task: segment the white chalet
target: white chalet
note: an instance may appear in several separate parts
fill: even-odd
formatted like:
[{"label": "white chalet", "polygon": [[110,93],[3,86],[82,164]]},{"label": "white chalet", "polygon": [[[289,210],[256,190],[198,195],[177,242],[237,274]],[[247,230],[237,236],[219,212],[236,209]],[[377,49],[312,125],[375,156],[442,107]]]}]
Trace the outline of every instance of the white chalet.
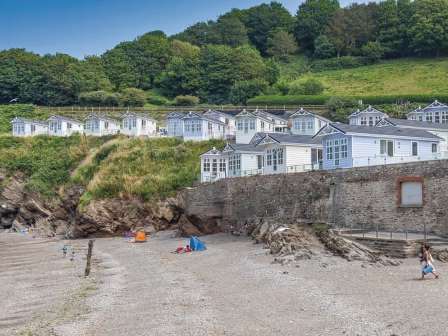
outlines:
[{"label": "white chalet", "polygon": [[212,182],[223,178],[234,177],[249,176],[263,174],[271,174],[301,172],[315,169],[319,169],[322,156],[322,146],[319,140],[309,136],[296,135],[277,133],[259,133],[250,144],[227,144],[223,151],[216,150],[215,148],[201,155],[201,182]]},{"label": "white chalet", "polygon": [[90,114],[85,121],[85,134],[93,136],[101,136],[117,134],[120,132],[120,121],[116,120],[103,115],[94,114]]},{"label": "white chalet", "polygon": [[366,109],[362,110],[358,110],[354,112],[348,117],[350,126],[351,125],[368,126],[372,127],[376,125],[381,119],[388,118],[387,114],[376,109],[369,105]]},{"label": "white chalet", "polygon": [[225,138],[230,140],[235,138],[235,120],[236,120],[234,115],[220,111],[214,110],[207,110],[203,115],[210,118],[218,120],[225,124]]},{"label": "white chalet", "polygon": [[166,120],[167,126],[167,135],[171,137],[180,137],[186,141],[204,141],[212,139],[225,139],[225,134],[226,124],[217,119],[199,113],[191,112],[186,113],[174,112],[168,115]]},{"label": "white chalet", "polygon": [[256,111],[250,111],[244,110],[237,115],[236,116],[236,143],[245,144],[249,144],[255,134],[262,132],[286,132],[288,128],[287,120],[282,117],[271,114],[257,109]]},{"label": "white chalet", "polygon": [[443,156],[447,156],[448,152],[448,124],[433,123],[422,121],[411,120],[390,118],[382,119],[376,126],[378,127],[387,126],[393,126],[403,128],[415,129],[419,129],[427,131],[443,139],[440,144],[440,151]]},{"label": "white chalet", "polygon": [[127,111],[122,117],[121,133],[130,136],[155,136],[157,133],[157,125],[156,120],[152,118],[146,114],[141,114]]},{"label": "white chalet", "polygon": [[289,116],[289,120],[291,131],[291,133],[295,134],[304,135],[309,135],[313,136],[323,127],[330,123],[330,120],[301,108],[301,109],[295,112]]},{"label": "white chalet", "polygon": [[407,118],[408,120],[423,121],[439,124],[439,123],[443,124],[448,123],[448,106],[435,100],[434,102],[427,106],[423,108],[420,107],[415,110],[408,113]]},{"label": "white chalet", "polygon": [[321,139],[323,146],[323,169],[348,168],[364,166],[380,165],[411,162],[416,161],[441,159],[440,144],[443,139],[423,129],[405,128],[393,126],[372,127],[364,126],[350,125],[339,123],[331,123],[322,129],[315,137]]},{"label": "white chalet", "polygon": [[27,119],[19,117],[15,117],[11,122],[12,126],[12,135],[18,137],[23,137],[39,135],[46,135],[48,130],[47,123],[40,121]]},{"label": "white chalet", "polygon": [[82,122],[74,119],[69,118],[62,116],[58,116],[54,115],[54,116],[49,117],[47,121],[48,125],[48,135],[53,136],[70,136],[73,134],[82,134],[84,130],[84,126]]}]

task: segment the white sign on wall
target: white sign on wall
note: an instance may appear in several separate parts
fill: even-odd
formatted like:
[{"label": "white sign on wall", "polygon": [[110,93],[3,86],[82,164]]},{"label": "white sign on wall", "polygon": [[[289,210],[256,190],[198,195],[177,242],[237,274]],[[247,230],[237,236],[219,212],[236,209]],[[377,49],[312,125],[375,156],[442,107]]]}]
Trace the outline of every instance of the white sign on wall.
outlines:
[{"label": "white sign on wall", "polygon": [[422,206],[423,204],[423,186],[422,182],[402,182],[401,185],[401,205],[404,206]]}]

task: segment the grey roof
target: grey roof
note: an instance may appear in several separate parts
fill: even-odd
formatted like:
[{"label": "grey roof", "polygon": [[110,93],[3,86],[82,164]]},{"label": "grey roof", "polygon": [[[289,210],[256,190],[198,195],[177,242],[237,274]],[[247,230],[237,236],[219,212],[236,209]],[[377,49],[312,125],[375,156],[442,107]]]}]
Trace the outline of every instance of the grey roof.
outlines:
[{"label": "grey roof", "polygon": [[46,120],[49,121],[51,119],[56,119],[73,123],[82,124],[83,124],[83,122],[75,119],[63,116],[56,115],[52,115]]},{"label": "grey roof", "polygon": [[436,100],[434,102],[425,107],[420,110],[423,112],[435,112],[448,111],[448,106]]},{"label": "grey roof", "polygon": [[109,117],[105,115],[101,114],[97,114],[93,113],[94,114],[89,114],[86,119],[86,120],[91,119],[100,119],[109,121],[115,123],[120,124],[120,121],[117,120]]},{"label": "grey roof", "polygon": [[20,117],[16,117],[11,120],[11,123],[18,122],[28,123],[41,125],[42,126],[48,126],[46,122],[44,121],[29,119]]},{"label": "grey roof", "polygon": [[432,123],[424,121],[420,121],[403,119],[390,118],[386,118],[382,120],[384,120],[388,122],[393,126],[405,127],[414,128],[430,129],[435,130],[435,129],[442,130],[447,130],[448,132],[448,124],[434,123]]},{"label": "grey roof", "polygon": [[215,110],[211,110],[209,109],[208,111],[204,112],[204,115],[212,115],[210,116],[216,115],[220,115],[226,118],[228,118],[235,119],[235,115],[228,113],[224,111]]},{"label": "grey roof", "polygon": [[441,138],[427,131],[419,129],[407,128],[402,128],[393,126],[375,127],[353,125],[349,125],[341,123],[332,123],[328,125],[340,131],[345,134],[353,133],[360,134],[395,136],[415,138],[422,138],[434,140],[440,140]]},{"label": "grey roof", "polygon": [[207,152],[201,154],[201,156],[204,155],[221,155],[222,153],[223,152],[217,149],[215,148],[217,147],[213,147],[212,149],[207,151]]},{"label": "grey roof", "polygon": [[185,113],[181,112],[170,112],[170,113],[166,115],[167,120],[169,118],[183,118],[185,115]]},{"label": "grey roof", "polygon": [[289,118],[293,118],[299,115],[310,115],[317,118],[329,123],[331,122],[330,120],[320,115],[304,109],[302,108],[300,108],[300,109],[296,111],[289,115]]},{"label": "grey roof", "polygon": [[258,110],[252,111],[248,111],[245,109],[238,113],[237,117],[238,116],[242,115],[240,114],[246,114],[254,116],[252,117],[257,117],[263,119],[268,122],[270,123],[274,123],[275,125],[275,119],[283,121],[284,121],[286,124],[287,120],[280,116],[276,115],[263,111],[256,109]]},{"label": "grey roof", "polygon": [[225,123],[219,120],[212,117],[207,116],[203,114],[190,111],[190,112],[187,113],[183,115],[182,119],[191,118],[198,118],[215,123],[222,124],[220,125],[225,125]]},{"label": "grey roof", "polygon": [[140,118],[149,120],[154,121],[156,120],[149,115],[150,114],[142,113],[138,113],[130,111],[127,111],[126,113],[122,115],[122,118],[124,118],[128,116],[134,116]]},{"label": "grey roof", "polygon": [[284,133],[269,133],[265,135],[268,136],[279,143],[300,144],[320,144],[320,140],[312,137],[314,136],[304,135],[299,135]]},{"label": "grey roof", "polygon": [[387,114],[377,109],[376,109],[370,105],[366,108],[367,109],[361,110],[359,109],[355,111],[351,114],[350,114],[348,118],[350,118],[360,115],[358,114],[371,113],[379,113],[384,115],[388,115]]},{"label": "grey roof", "polygon": [[263,149],[259,148],[252,144],[236,144],[234,143],[230,144],[231,143],[227,144],[226,148],[230,148],[234,150],[236,152],[252,152],[259,153],[263,152]]}]

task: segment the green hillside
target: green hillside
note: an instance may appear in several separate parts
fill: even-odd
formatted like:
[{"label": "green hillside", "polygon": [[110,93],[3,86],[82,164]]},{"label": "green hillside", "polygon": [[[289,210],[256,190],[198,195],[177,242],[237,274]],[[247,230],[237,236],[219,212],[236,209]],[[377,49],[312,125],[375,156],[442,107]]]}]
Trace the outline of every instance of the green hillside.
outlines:
[{"label": "green hillside", "polygon": [[382,63],[357,68],[319,72],[306,75],[319,79],[325,86],[325,93],[331,95],[378,95],[401,94],[448,94],[448,83],[447,79],[448,71],[448,58],[441,58],[437,59],[404,59],[380,62]]}]

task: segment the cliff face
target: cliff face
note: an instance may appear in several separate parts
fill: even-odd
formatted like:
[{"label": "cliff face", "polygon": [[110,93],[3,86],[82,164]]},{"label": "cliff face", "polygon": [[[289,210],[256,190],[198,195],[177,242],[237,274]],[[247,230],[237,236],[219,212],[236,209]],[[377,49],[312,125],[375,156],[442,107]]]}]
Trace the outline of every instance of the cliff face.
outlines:
[{"label": "cliff face", "polygon": [[25,178],[21,175],[16,175],[8,179],[0,175],[0,180],[5,185],[0,194],[0,229],[12,229],[17,230],[30,229],[38,235],[47,236],[60,236],[74,238],[93,236],[112,236],[119,235],[130,229],[143,228],[149,231],[157,231],[175,227],[181,216],[181,210],[177,205],[177,199],[172,199],[151,203],[145,203],[137,199],[108,199],[90,202],[84,209],[80,210],[78,205],[84,189],[77,186],[64,190],[61,196],[50,201],[43,199],[40,195],[27,191],[25,187]]}]

